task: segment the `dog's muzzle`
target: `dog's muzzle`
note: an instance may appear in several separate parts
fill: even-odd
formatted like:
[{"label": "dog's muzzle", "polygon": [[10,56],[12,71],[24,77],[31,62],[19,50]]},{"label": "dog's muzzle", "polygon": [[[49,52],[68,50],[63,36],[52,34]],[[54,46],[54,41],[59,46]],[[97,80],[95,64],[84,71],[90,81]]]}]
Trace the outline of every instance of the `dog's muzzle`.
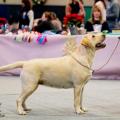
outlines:
[{"label": "dog's muzzle", "polygon": [[96,48],[102,48],[106,47],[106,44],[104,43],[98,43],[97,45],[96,43]]},{"label": "dog's muzzle", "polygon": [[96,48],[99,48],[97,49],[102,48],[106,47],[106,45],[107,44],[103,43],[106,37],[105,35],[102,35],[103,39],[101,42],[96,44]]}]

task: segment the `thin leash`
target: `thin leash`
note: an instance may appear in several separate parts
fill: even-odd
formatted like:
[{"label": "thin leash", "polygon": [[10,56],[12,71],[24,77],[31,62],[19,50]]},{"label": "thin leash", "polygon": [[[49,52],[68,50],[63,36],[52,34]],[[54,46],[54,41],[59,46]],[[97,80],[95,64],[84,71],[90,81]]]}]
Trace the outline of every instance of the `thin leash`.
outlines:
[{"label": "thin leash", "polygon": [[91,68],[83,64],[76,58],[70,53],[72,52],[69,52],[69,53],[74,60],[76,60],[76,62],[77,62],[84,67],[92,71],[92,73],[94,73],[101,70],[103,68],[108,64],[115,52],[120,42],[120,37],[118,37],[118,41],[116,45],[109,58],[105,64],[104,64],[99,68],[95,70],[94,70]]},{"label": "thin leash", "polygon": [[95,71],[90,67],[87,66],[82,63],[74,56],[73,56],[71,52],[70,51],[68,52],[73,59],[79,64],[87,69],[93,71],[91,72]]},{"label": "thin leash", "polygon": [[82,66],[92,71],[95,71],[93,69],[83,64],[76,58],[71,54],[70,54],[72,58]]},{"label": "thin leash", "polygon": [[118,41],[110,56],[106,63],[105,63],[99,68],[95,70],[93,70],[93,73],[97,72],[104,68],[110,61],[116,50],[120,42],[120,37],[118,37]]}]

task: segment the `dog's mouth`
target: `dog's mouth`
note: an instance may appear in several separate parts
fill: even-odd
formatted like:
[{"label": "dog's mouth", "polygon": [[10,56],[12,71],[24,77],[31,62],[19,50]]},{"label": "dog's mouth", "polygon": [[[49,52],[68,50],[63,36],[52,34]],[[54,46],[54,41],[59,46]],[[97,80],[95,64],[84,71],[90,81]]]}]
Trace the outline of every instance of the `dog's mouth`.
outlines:
[{"label": "dog's mouth", "polygon": [[101,48],[105,48],[106,46],[106,44],[104,43],[98,43],[97,45],[96,43],[96,47],[97,49]]},{"label": "dog's mouth", "polygon": [[96,44],[96,48],[98,49],[107,47],[106,46],[105,42],[104,44],[105,36],[105,35],[101,36],[103,37],[102,41]]}]

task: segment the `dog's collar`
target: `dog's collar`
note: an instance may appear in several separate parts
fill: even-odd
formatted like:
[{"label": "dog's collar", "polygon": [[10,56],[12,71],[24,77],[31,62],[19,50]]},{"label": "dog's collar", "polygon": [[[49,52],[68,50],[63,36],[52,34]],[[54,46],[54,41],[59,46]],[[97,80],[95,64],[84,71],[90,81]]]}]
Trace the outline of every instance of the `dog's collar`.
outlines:
[{"label": "dog's collar", "polygon": [[87,38],[83,38],[82,42],[81,40],[81,45],[82,45],[86,47],[92,48],[92,47],[89,43],[89,39]]}]

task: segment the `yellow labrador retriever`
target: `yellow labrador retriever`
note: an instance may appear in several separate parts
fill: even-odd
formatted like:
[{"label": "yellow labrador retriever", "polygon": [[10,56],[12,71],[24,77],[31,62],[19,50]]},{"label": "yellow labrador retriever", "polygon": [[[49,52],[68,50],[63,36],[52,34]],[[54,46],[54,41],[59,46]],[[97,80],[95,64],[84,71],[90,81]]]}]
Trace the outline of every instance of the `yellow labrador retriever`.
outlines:
[{"label": "yellow labrador retriever", "polygon": [[18,68],[22,68],[21,72],[20,77],[22,81],[22,90],[21,94],[17,100],[17,110],[20,115],[24,115],[27,114],[28,109],[26,107],[25,102],[28,97],[36,90],[39,84],[60,88],[74,88],[74,102],[75,112],[79,114],[85,112],[85,110],[82,105],[82,98],[83,90],[85,85],[91,77],[92,73],[91,67],[94,56],[97,49],[104,48],[105,46],[106,45],[102,42],[105,40],[105,36],[101,33],[90,33],[85,35],[80,44],[74,52],[69,52],[70,54],[59,58],[39,59],[35,59],[28,61],[22,61],[0,67],[0,72],[12,69]]}]

